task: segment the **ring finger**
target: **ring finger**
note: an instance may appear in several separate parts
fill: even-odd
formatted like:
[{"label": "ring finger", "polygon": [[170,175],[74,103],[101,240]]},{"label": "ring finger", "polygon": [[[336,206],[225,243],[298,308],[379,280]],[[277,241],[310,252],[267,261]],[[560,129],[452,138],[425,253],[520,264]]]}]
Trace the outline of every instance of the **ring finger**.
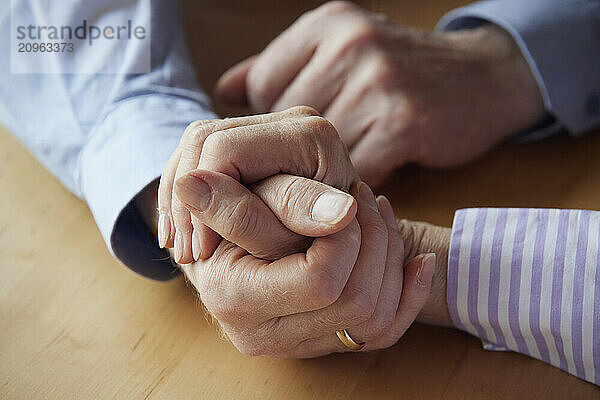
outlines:
[{"label": "ring finger", "polygon": [[[393,324],[383,336],[369,343],[361,350],[364,351],[387,348],[393,345],[400,339],[415,320],[428,299],[431,288],[431,283],[435,267],[436,258],[434,254],[422,254],[409,261],[404,268],[404,285],[400,300]],[[290,352],[282,354],[281,357],[290,358],[307,358],[320,356],[336,352],[346,352],[351,351],[338,338],[334,332],[319,338],[305,340]],[[361,339],[359,331],[355,334],[351,328],[348,333],[357,342]]]},{"label": "ring finger", "polygon": [[[383,195],[377,199],[377,207],[388,229],[388,244],[386,264],[383,280],[375,311],[369,320],[364,323],[346,330],[346,332],[356,344],[366,343],[361,351],[374,350],[378,348],[377,339],[385,334],[390,328],[394,322],[402,292],[403,276],[404,244],[397,226],[392,208],[389,202]],[[350,351],[334,333],[322,337],[302,342],[289,353],[288,357],[311,357],[332,352]]]}]

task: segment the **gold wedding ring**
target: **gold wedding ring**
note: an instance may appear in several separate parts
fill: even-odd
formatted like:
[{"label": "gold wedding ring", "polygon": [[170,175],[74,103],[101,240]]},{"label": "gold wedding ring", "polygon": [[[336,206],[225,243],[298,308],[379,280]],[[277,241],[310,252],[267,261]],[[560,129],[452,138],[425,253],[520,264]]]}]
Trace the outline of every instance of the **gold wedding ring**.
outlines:
[{"label": "gold wedding ring", "polygon": [[343,344],[345,347],[353,351],[358,351],[362,349],[365,345],[365,343],[358,343],[352,339],[346,329],[342,329],[344,330],[340,330],[336,331],[336,334],[339,339]]}]

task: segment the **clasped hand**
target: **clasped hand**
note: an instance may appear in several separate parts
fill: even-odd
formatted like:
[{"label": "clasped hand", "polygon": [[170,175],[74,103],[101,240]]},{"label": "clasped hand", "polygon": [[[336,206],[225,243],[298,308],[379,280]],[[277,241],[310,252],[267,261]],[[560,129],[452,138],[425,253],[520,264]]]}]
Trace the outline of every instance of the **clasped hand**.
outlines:
[{"label": "clasped hand", "polygon": [[364,351],[388,347],[395,343],[412,323],[428,300],[436,264],[436,254],[405,254],[405,245],[389,202],[384,196],[376,199],[370,188],[360,180],[334,127],[309,107],[296,107],[282,112],[249,117],[198,122],[190,125],[164,171],[159,188],[159,240],[161,245],[174,248],[175,257],[207,309],[218,321],[226,335],[242,353],[280,357],[311,357],[347,350],[334,334],[345,328],[356,341],[365,342]]}]

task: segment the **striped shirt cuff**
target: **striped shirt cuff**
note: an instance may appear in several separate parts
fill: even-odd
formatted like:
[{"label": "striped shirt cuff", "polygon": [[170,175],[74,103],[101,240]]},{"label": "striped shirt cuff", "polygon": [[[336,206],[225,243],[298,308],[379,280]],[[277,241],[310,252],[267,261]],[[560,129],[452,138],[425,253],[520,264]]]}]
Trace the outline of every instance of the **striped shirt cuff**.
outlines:
[{"label": "striped shirt cuff", "polygon": [[448,278],[448,305],[455,326],[482,339],[485,348],[491,350],[510,350],[519,352],[549,363],[590,382],[600,385],[600,212],[580,210],[480,208],[458,210],[455,215],[449,255]]}]

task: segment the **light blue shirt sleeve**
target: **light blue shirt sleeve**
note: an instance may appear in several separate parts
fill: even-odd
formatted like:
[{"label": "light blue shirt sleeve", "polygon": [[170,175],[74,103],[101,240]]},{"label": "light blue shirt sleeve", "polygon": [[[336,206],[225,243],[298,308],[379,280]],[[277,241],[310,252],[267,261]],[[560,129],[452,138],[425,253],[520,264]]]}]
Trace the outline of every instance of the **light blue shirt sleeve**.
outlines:
[{"label": "light blue shirt sleeve", "polygon": [[451,11],[442,18],[438,24],[438,30],[454,30],[475,27],[485,22],[495,23],[507,31],[517,43],[529,65],[543,97],[546,110],[558,122],[553,126],[548,126],[541,131],[531,132],[531,137],[544,137],[560,128],[566,128],[571,134],[578,136],[600,125],[600,0],[485,0]]},{"label": "light blue shirt sleeve", "polygon": [[[0,121],[72,192],[87,202],[102,235],[112,254],[134,271],[157,280],[167,280],[176,275],[167,254],[157,247],[156,240],[145,226],[131,201],[142,189],[161,175],[164,165],[175,148],[187,124],[194,120],[214,118],[207,98],[198,87],[194,69],[188,55],[175,1],[167,0],[137,1],[113,0],[66,0],[59,3],[43,0],[24,0],[17,2],[19,20],[45,26],[50,21],[75,28],[85,19],[90,22],[131,19],[144,22],[149,32],[149,41],[121,40],[105,41],[101,51],[95,51],[93,46],[76,48],[73,53],[54,52],[45,59],[57,69],[52,73],[12,73],[8,62],[0,62]],[[9,38],[14,36],[9,1],[0,6],[0,52],[7,61],[13,50]],[[118,72],[104,73],[71,73],[78,68],[112,64]],[[129,73],[145,56],[149,57],[148,73]],[[124,57],[112,59],[113,55],[125,53]]]}]

